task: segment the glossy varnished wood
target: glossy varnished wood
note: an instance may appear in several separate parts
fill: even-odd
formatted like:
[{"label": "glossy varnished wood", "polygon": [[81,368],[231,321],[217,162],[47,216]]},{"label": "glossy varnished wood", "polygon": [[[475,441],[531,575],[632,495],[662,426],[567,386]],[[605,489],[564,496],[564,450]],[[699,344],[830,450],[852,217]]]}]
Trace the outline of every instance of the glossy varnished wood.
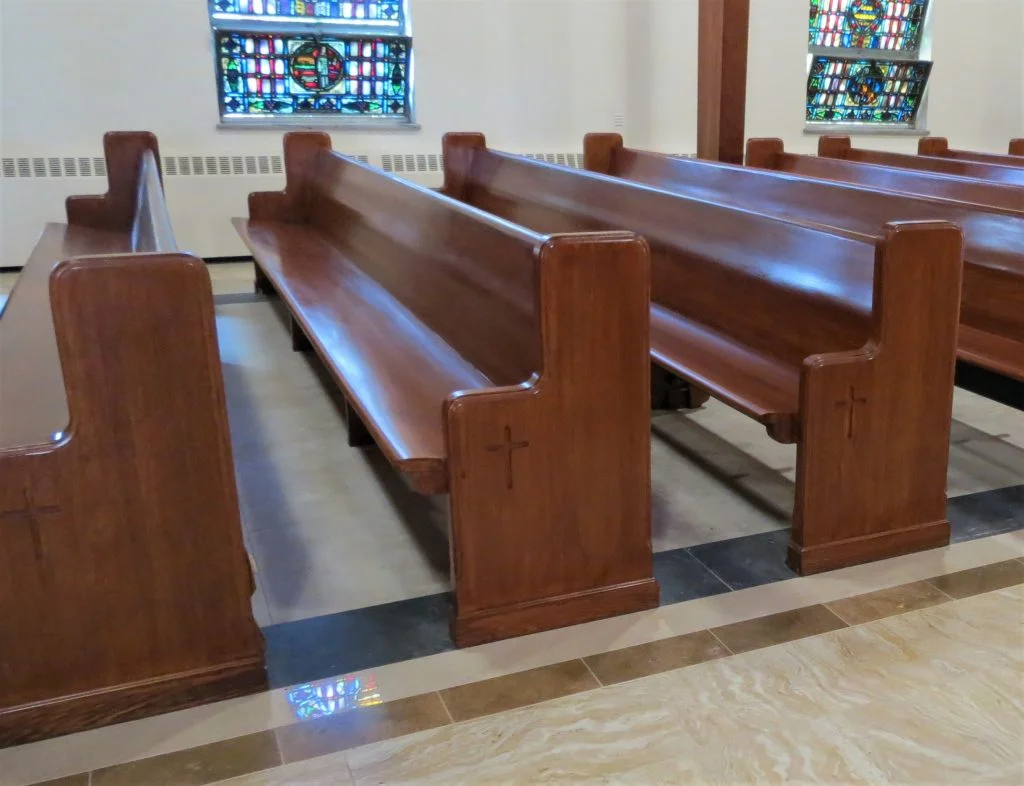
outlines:
[{"label": "glossy varnished wood", "polygon": [[109,132],[103,137],[108,183],[108,192],[101,196],[71,196],[66,201],[67,224],[118,231],[131,230],[136,217],[139,192],[138,185],[144,174],[140,165],[145,152],[151,153],[156,164],[159,176],[159,148],[156,136],[149,132]]},{"label": "glossy varnished wood", "polygon": [[[941,222],[879,226],[879,236],[868,239],[836,234],[611,178],[570,170],[487,150],[481,135],[458,134],[445,137],[446,189],[455,197],[542,232],[625,228],[647,237],[652,256],[652,356],[657,363],[759,421],[780,441],[797,442],[799,458],[791,563],[804,574],[949,542],[945,514],[945,482],[962,260],[960,230]],[[612,153],[606,136],[587,146],[587,165],[610,161]]]},{"label": "glossy varnished wood", "polygon": [[845,159],[851,161],[935,172],[943,174],[980,179],[1019,186],[1024,186],[1024,174],[1019,168],[983,162],[961,160],[945,157],[927,156],[895,153],[858,148],[854,148],[849,137],[839,136],[824,136],[819,139],[818,155],[825,157]]},{"label": "glossy varnished wood", "polygon": [[919,155],[1004,166],[1024,167],[1024,159],[1011,153],[1007,155],[987,153],[950,148],[948,139],[941,137],[925,137],[919,140],[918,151]]},{"label": "glossy varnished wood", "polygon": [[848,183],[885,191],[965,202],[984,207],[990,207],[1024,216],[1024,187],[921,170],[915,170],[786,152],[782,139],[752,139],[747,142],[746,165],[802,176]]},{"label": "glossy varnished wood", "polygon": [[[70,215],[89,224],[48,225],[20,277],[0,323],[0,543],[0,745],[21,743],[259,690],[266,685],[261,637],[250,610],[251,576],[242,541],[209,279],[202,261],[182,254],[129,253],[172,243],[155,156],[142,135],[113,134],[106,138],[112,195],[130,180],[134,189],[128,221],[108,208],[123,199],[72,198]],[[132,158],[124,150],[134,151],[137,177],[126,177]]]},{"label": "glossy varnished wood", "polygon": [[797,175],[682,159],[620,147],[618,136],[598,138],[602,151],[611,146],[613,152],[600,154],[612,164],[611,174],[676,192],[864,238],[873,237],[885,223],[898,220],[915,221],[945,220],[962,227],[964,234],[965,273],[961,316],[963,325],[972,329],[960,335],[960,357],[995,371],[1024,380],[1024,236],[1020,212],[959,201],[881,191],[876,188],[801,177]]},{"label": "glossy varnished wood", "polygon": [[742,164],[745,125],[748,39],[749,32],[750,0],[700,0],[698,30],[698,108],[697,153],[700,158]]},{"label": "glossy varnished wood", "polygon": [[325,134],[288,134],[285,139],[287,184],[283,193],[251,195],[249,220],[235,221],[260,270],[259,287],[276,291],[345,396],[351,442],[364,445],[370,438],[420,493],[450,493],[452,570],[456,607],[452,637],[463,646],[649,607],[657,604],[650,539],[648,324],[649,265],[646,244],[626,233],[546,237],[333,153]]}]

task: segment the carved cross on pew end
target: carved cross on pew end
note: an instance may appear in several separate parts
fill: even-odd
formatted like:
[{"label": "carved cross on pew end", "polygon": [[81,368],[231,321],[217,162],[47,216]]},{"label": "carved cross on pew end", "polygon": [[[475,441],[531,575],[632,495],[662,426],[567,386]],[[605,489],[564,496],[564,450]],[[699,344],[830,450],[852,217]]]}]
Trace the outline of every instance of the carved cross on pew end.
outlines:
[{"label": "carved cross on pew end", "polygon": [[513,453],[517,450],[528,448],[530,444],[528,441],[513,441],[511,427],[507,425],[504,428],[504,441],[499,444],[486,446],[486,450],[490,452],[504,452],[506,459],[506,482],[508,491],[513,488]]},{"label": "carved cross on pew end", "polygon": [[42,537],[39,527],[39,517],[56,514],[61,511],[61,507],[57,505],[40,505],[35,499],[30,486],[25,486],[22,493],[23,501],[21,507],[0,511],[0,521],[17,518],[27,521],[33,545],[34,554],[37,561],[44,559]]},{"label": "carved cross on pew end", "polygon": [[851,385],[849,391],[849,395],[848,399],[835,403],[836,408],[848,408],[847,427],[847,438],[852,439],[854,434],[855,426],[855,414],[857,404],[867,404],[867,398],[863,397],[857,397],[855,387]]}]

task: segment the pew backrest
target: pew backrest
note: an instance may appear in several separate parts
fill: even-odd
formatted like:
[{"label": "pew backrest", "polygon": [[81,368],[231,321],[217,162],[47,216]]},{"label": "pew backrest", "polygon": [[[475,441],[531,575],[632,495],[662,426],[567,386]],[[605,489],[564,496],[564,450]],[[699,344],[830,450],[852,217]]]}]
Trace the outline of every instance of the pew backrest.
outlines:
[{"label": "pew backrest", "polygon": [[[849,349],[862,342],[872,307],[874,238],[849,238],[758,214],[586,172],[580,172],[487,149],[482,135],[450,134],[445,137],[445,193],[507,219],[542,232],[626,230],[645,236],[651,248],[652,298],[658,305],[690,316],[749,345],[798,365],[810,352]],[[738,296],[778,313],[779,332],[768,336],[763,329],[763,315],[721,306]]]},{"label": "pew backrest", "polygon": [[746,166],[836,182],[843,182],[885,191],[952,200],[996,208],[1024,216],[1024,187],[948,175],[926,171],[863,163],[856,163],[840,159],[790,153],[786,152],[782,139],[752,139],[747,142]]},{"label": "pew backrest", "polygon": [[980,179],[1019,186],[1024,186],[1024,173],[1019,168],[974,161],[967,161],[948,158],[895,153],[854,148],[849,137],[839,136],[824,136],[819,139],[818,156],[845,159],[851,161],[877,164],[937,172],[943,174]]},{"label": "pew backrest", "polygon": [[948,139],[940,137],[926,137],[919,140],[918,155],[1005,166],[1017,166],[1024,167],[1024,161],[1016,160],[1015,156],[954,149],[949,146]]}]

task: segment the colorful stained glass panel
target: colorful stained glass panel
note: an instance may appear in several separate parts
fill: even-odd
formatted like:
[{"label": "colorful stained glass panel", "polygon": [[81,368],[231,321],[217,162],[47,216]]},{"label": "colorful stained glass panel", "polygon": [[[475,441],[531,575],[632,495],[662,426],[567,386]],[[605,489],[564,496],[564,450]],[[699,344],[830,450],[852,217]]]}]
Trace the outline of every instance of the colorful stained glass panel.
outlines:
[{"label": "colorful stained glass panel", "polygon": [[809,44],[815,47],[839,47],[901,51],[915,51],[919,49],[928,0],[810,0]]},{"label": "colorful stained glass panel", "polygon": [[807,122],[857,122],[899,124],[909,124],[913,122],[920,107],[931,68],[930,62],[847,59],[816,56],[812,61],[807,89]]},{"label": "colorful stained glass panel", "polygon": [[353,676],[338,677],[297,686],[288,691],[287,700],[298,720],[309,720],[326,717],[348,710],[381,704],[383,700],[372,676],[362,678]]},{"label": "colorful stained glass panel", "polygon": [[400,25],[403,20],[403,3],[399,0],[212,0],[213,13],[248,16],[256,18],[279,17],[295,18],[299,20],[312,19],[330,22],[335,21],[355,24]]},{"label": "colorful stained glass panel", "polygon": [[409,83],[411,40],[403,37],[326,37],[218,32],[217,40],[221,104],[223,117],[279,115],[340,115],[399,119],[410,117],[410,87]]}]

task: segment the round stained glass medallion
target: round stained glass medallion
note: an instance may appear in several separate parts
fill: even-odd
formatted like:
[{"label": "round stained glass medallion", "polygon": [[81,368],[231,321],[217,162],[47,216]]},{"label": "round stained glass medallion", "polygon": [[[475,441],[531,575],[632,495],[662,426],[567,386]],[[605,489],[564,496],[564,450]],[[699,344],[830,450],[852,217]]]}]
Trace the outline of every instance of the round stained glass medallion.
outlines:
[{"label": "round stained glass medallion", "polygon": [[855,34],[862,35],[870,35],[875,32],[884,15],[884,0],[852,0],[847,10],[847,16],[850,27]]},{"label": "round stained glass medallion", "polygon": [[847,97],[851,103],[860,106],[869,106],[875,103],[884,90],[885,78],[880,68],[872,63],[864,63],[853,67],[849,75],[849,82],[847,86]]},{"label": "round stained glass medallion", "polygon": [[315,42],[302,44],[291,56],[290,72],[293,79],[304,89],[316,92],[328,91],[335,87],[344,75],[344,62],[338,51],[329,45]]}]

